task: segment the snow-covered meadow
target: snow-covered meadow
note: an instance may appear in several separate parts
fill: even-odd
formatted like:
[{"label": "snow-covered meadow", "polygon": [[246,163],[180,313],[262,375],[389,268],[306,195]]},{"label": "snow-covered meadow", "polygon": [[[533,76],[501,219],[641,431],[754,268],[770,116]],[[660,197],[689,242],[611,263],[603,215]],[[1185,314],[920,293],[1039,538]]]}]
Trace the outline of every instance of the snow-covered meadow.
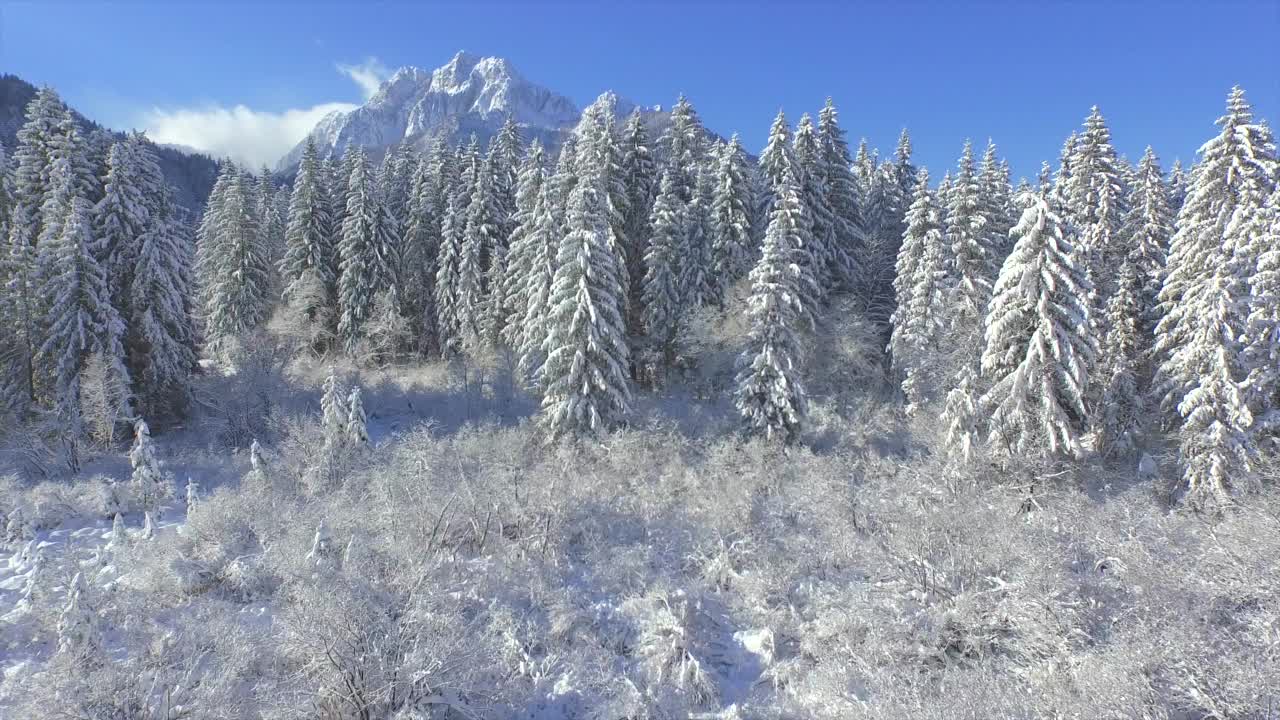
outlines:
[{"label": "snow-covered meadow", "polygon": [[[1007,718],[1264,717],[1280,682],[1280,496],[1273,485],[1221,520],[1170,509],[1167,463],[1153,477],[1095,464],[955,464],[942,452],[937,419],[905,420],[895,402],[867,384],[815,385],[812,435],[791,450],[736,434],[732,410],[696,399],[724,377],[694,372],[643,409],[634,425],[597,444],[549,445],[528,418],[535,406],[522,394],[508,395],[500,361],[465,368],[438,363],[383,372],[336,368],[344,388],[361,387],[370,444],[329,459],[321,398],[329,367],[278,362],[262,351],[235,377],[205,376],[197,386],[202,408],[188,424],[153,440],[170,490],[146,533],[125,454],[108,452],[85,464],[93,480],[4,486],[7,540],[0,564],[1,667],[0,714],[7,717],[144,718],[633,718],[652,717]],[[263,428],[258,459],[224,441],[244,423]],[[83,625],[92,648],[59,653],[59,643]],[[77,653],[101,653],[96,663],[76,663]],[[113,540],[113,513],[126,525]],[[200,486],[188,505],[187,479]]]}]

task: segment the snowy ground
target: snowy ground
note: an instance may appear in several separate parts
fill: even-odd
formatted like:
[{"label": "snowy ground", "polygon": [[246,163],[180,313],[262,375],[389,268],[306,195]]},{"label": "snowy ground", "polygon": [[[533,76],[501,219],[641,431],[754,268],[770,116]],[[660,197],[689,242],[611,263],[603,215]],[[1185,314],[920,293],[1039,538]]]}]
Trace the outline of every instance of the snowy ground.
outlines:
[{"label": "snowy ground", "polygon": [[[249,481],[247,452],[220,441],[230,427],[219,411],[242,406],[235,387],[215,377],[203,381],[211,402],[188,427],[155,436],[160,456],[176,484],[149,540],[141,538],[142,515],[124,515],[132,539],[110,550],[111,522],[97,494],[130,474],[123,450],[94,458],[75,483],[2,488],[6,518],[17,505],[60,521],[0,549],[0,718],[55,710],[78,717],[186,717],[359,718],[349,683],[360,680],[359,702],[375,718],[820,718],[1261,717],[1280,676],[1280,528],[1274,491],[1217,523],[1167,509],[1152,482],[1123,469],[953,468],[932,452],[938,429],[929,417],[907,422],[893,405],[834,377],[816,379],[810,448],[787,453],[735,436],[733,412],[712,379],[675,383],[668,392],[638,398],[635,428],[579,450],[544,446],[527,423],[536,406],[496,374],[435,364],[386,372],[342,373],[362,387],[374,447],[331,484],[310,479],[324,366],[293,371],[268,387],[272,417],[263,439],[267,479]],[[108,663],[87,670],[55,653],[66,589],[76,571],[88,578]],[[200,485],[202,498],[189,517],[183,500],[188,478]],[[33,603],[24,602],[38,554],[42,565]]]}]

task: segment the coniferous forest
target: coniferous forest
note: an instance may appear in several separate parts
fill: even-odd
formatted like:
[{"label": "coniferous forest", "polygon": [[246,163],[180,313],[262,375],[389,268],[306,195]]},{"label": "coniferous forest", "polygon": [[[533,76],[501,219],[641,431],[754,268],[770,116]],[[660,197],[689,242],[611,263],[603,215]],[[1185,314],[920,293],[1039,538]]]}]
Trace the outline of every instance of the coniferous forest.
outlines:
[{"label": "coniferous forest", "polygon": [[890,154],[851,141],[831,98],[813,113],[778,112],[762,149],[707,131],[690,99],[681,96],[659,128],[605,93],[557,143],[527,140],[512,119],[490,140],[327,152],[308,142],[294,177],[224,161],[201,214],[182,212],[157,163],[157,147],[140,132],[93,144],[53,88],[36,93],[14,145],[0,151],[0,717],[81,719],[774,718],[1271,718],[1280,712],[1280,171],[1273,134],[1236,87],[1189,165],[1119,155],[1101,109],[1082,108],[1082,123],[1035,178],[1014,179],[995,142],[964,143],[953,168],[918,167],[906,129]]}]

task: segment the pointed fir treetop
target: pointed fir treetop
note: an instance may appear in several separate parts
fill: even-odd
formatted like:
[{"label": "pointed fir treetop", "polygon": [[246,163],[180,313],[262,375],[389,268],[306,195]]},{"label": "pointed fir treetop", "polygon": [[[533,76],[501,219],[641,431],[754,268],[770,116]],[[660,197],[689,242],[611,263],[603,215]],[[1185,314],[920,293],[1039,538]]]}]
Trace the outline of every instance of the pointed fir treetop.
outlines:
[{"label": "pointed fir treetop", "polygon": [[801,432],[806,411],[806,394],[800,378],[800,344],[797,334],[799,330],[813,327],[812,307],[808,301],[816,291],[813,277],[806,272],[807,263],[803,257],[810,225],[800,187],[791,168],[786,166],[779,184],[760,258],[749,276],[752,288],[747,312],[751,323],[746,349],[739,358],[736,382],[735,403],[748,427],[770,439],[795,440]]}]

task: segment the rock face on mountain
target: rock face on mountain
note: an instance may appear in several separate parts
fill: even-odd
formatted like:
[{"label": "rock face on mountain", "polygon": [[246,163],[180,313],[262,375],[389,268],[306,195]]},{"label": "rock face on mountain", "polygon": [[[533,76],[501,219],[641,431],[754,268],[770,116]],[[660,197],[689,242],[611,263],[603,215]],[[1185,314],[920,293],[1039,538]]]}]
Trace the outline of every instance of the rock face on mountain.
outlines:
[{"label": "rock face on mountain", "polygon": [[[308,136],[325,152],[340,153],[352,144],[376,151],[405,140],[423,148],[436,138],[443,138],[452,143],[463,142],[474,132],[483,144],[495,134],[508,116],[513,117],[526,141],[537,138],[550,145],[557,145],[563,133],[577,122],[580,111],[570,99],[525,80],[505,59],[459,52],[445,65],[432,72],[409,66],[397,70],[363,106],[348,112],[335,112],[322,119]],[[289,172],[300,161],[305,139],[279,162],[278,171]]]}]

